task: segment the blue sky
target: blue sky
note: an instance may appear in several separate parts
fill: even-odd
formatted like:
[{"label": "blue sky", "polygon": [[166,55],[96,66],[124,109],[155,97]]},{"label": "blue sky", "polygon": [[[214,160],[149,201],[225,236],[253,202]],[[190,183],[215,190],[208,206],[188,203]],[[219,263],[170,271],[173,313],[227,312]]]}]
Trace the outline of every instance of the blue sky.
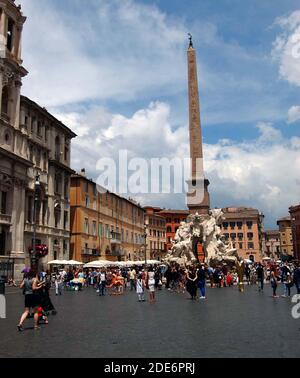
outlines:
[{"label": "blue sky", "polygon": [[[190,0],[155,0],[151,1],[123,0],[91,0],[83,2],[79,0],[21,0],[22,8],[28,19],[24,27],[23,50],[24,65],[30,72],[24,82],[23,93],[45,106],[79,135],[73,143],[72,164],[76,170],[84,164],[90,177],[97,178],[96,161],[103,156],[115,157],[119,149],[127,148],[132,156],[154,157],[161,156],[174,157],[188,155],[187,132],[187,82],[186,63],[187,31],[192,33],[197,53],[201,114],[206,155],[205,168],[211,183],[212,206],[246,205],[256,207],[266,214],[266,227],[275,227],[276,218],[287,214],[289,205],[300,202],[299,178],[300,168],[300,56],[294,54],[300,32],[300,7],[295,0],[284,1]],[[144,203],[170,207],[184,207],[184,196],[148,196],[138,198]]]}]

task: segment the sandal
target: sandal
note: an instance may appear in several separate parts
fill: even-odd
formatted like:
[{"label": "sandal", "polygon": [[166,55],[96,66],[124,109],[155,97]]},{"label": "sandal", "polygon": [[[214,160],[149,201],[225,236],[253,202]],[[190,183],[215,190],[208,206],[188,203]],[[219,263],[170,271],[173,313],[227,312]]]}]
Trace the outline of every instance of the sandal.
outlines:
[{"label": "sandal", "polygon": [[19,324],[20,325],[17,325],[18,330],[19,332],[23,332],[24,330],[23,326]]}]

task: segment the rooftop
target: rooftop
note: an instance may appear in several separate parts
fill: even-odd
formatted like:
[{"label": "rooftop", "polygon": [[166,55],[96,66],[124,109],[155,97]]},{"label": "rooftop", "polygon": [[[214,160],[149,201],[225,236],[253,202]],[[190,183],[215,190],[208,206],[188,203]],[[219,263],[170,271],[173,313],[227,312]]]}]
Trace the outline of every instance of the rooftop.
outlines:
[{"label": "rooftop", "polygon": [[56,118],[50,113],[48,112],[46,108],[42,107],[32,100],[27,97],[22,95],[21,98],[21,102],[25,102],[26,103],[30,106],[34,107],[37,111],[41,112],[46,117],[50,118],[55,124],[60,126],[71,138],[75,138],[77,136],[73,131],[60,121]]}]

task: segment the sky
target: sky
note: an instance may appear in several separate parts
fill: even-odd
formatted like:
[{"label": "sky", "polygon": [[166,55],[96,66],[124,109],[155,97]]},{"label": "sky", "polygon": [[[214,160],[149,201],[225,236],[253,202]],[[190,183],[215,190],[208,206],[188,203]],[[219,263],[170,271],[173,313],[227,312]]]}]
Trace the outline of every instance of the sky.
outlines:
[{"label": "sky", "polygon": [[[30,74],[23,81],[22,93],[46,108],[79,135],[72,141],[72,168],[78,170],[85,167],[88,176],[96,180],[100,174],[98,160],[104,157],[117,158],[119,150],[127,150],[130,157],[142,157],[148,159],[159,157],[175,158],[189,156],[188,139],[187,66],[186,51],[188,44],[187,33],[191,32],[197,53],[199,86],[206,175],[210,181],[211,207],[246,206],[257,208],[265,214],[265,228],[275,228],[277,218],[287,215],[289,206],[300,202],[300,8],[298,0],[274,0],[241,2],[237,0],[138,0],[18,0],[27,19],[24,26],[22,51],[24,63]],[[171,208],[185,208],[185,196],[176,194],[141,194],[136,197],[141,203]]]}]

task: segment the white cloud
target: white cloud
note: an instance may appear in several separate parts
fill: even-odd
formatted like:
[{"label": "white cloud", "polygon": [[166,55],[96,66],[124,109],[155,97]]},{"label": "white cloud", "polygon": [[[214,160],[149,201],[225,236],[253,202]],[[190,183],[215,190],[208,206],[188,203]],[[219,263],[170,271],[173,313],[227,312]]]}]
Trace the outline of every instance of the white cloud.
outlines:
[{"label": "white cloud", "polygon": [[293,106],[289,109],[288,114],[288,123],[294,123],[298,121],[300,121],[300,106]]},{"label": "white cloud", "polygon": [[[269,123],[259,123],[257,127],[260,134],[256,139],[248,142],[235,142],[227,139],[220,140],[217,144],[204,144],[206,174],[211,183],[210,189],[214,206],[246,205],[258,208],[267,215],[267,224],[274,226],[274,221],[279,217],[288,213],[288,207],[292,204],[300,201],[300,184],[297,179],[300,175],[300,138],[285,139],[277,129]],[[84,166],[90,176],[96,179],[99,174],[96,169],[96,161],[102,157],[114,157],[117,161],[119,149],[128,149],[128,157],[140,157],[148,159],[155,157],[189,157],[188,134],[188,125],[174,129],[170,121],[172,110],[168,104],[160,102],[150,103],[147,108],[138,110],[130,118],[119,114],[109,114],[102,108],[94,108],[78,117],[72,116],[78,123],[74,126],[75,130],[84,130],[83,136],[75,139],[73,143],[73,167],[78,170]],[[144,203],[150,203],[167,207],[183,207],[185,203],[185,195],[155,195],[151,194],[137,197]],[[94,121],[86,130],[89,119]],[[68,113],[58,118],[69,117]],[[291,161],[293,165],[291,170]]]},{"label": "white cloud", "polygon": [[279,142],[282,138],[282,136],[281,131],[273,127],[271,123],[261,122],[257,124],[257,128],[259,129],[261,135],[260,136],[258,140],[258,142],[262,143]]},{"label": "white cloud", "polygon": [[135,99],[147,92],[167,90],[171,93],[185,88],[186,70],[184,53],[186,33],[183,23],[179,20],[173,21],[152,5],[146,5],[130,0],[105,0],[101,1],[89,0],[89,7],[83,6],[81,1],[66,2],[55,8],[48,0],[23,0],[22,5],[24,14],[29,16],[24,28],[23,58],[25,67],[29,68],[30,76],[24,82],[24,92],[43,105],[54,106],[95,99],[106,100],[106,99],[127,100]]},{"label": "white cloud", "polygon": [[280,26],[282,29],[282,33],[278,36],[273,45],[273,49],[272,53],[274,58],[278,60],[279,64],[279,69],[281,77],[293,84],[300,86],[300,11],[295,11],[288,16],[279,18],[276,20],[275,24]]}]

